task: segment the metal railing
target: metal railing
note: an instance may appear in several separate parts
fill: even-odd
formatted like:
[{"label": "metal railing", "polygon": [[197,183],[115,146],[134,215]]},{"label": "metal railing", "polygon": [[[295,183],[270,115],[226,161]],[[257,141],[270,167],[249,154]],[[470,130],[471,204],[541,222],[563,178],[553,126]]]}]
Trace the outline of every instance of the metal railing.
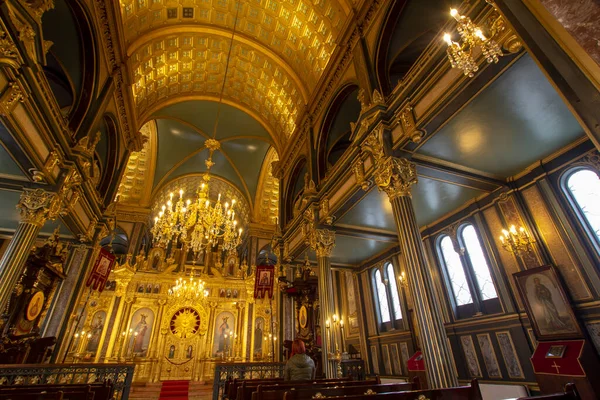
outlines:
[{"label": "metal railing", "polygon": [[134,368],[134,364],[6,364],[0,366],[0,386],[13,385],[28,385],[26,386],[61,384],[81,384],[102,383],[109,379],[114,386],[114,398],[118,400],[127,400],[128,398],[133,378]]},{"label": "metal railing", "polygon": [[226,380],[235,378],[242,379],[257,379],[283,377],[283,371],[286,363],[269,362],[271,363],[254,363],[217,363],[215,366],[215,372],[213,384],[213,400],[220,400],[223,396],[224,388]]}]

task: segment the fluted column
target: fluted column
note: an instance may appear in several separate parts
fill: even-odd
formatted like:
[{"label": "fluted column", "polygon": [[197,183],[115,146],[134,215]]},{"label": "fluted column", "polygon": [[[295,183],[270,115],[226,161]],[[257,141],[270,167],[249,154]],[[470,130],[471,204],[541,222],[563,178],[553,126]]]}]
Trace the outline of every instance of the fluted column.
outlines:
[{"label": "fluted column", "polygon": [[322,336],[322,355],[323,369],[327,378],[335,378],[335,367],[329,362],[328,351],[335,352],[329,339],[333,338],[333,329],[330,333],[326,327],[326,322],[335,312],[333,293],[333,281],[330,264],[330,259],[331,253],[335,245],[335,232],[330,230],[322,229],[316,229],[313,234],[313,240],[311,244],[316,253],[319,273],[319,286],[320,320]]},{"label": "fluted column", "polygon": [[20,221],[16,231],[0,261],[0,310],[4,310],[9,302],[12,293],[19,278],[23,272],[25,262],[29,255],[31,249],[41,229],[47,220],[56,218],[60,210],[60,206],[61,202],[56,193],[47,192],[41,189],[24,189],[17,207],[20,213]]},{"label": "fluted column", "polygon": [[375,182],[380,190],[385,191],[388,196],[392,206],[402,255],[404,257],[418,325],[423,338],[423,352],[427,373],[429,388],[440,388],[457,386],[458,382],[451,365],[452,359],[448,346],[447,339],[440,310],[440,306],[437,301],[433,285],[433,277],[429,269],[415,215],[411,195],[411,186],[417,182],[416,165],[407,160],[389,156],[379,159],[375,173]]}]

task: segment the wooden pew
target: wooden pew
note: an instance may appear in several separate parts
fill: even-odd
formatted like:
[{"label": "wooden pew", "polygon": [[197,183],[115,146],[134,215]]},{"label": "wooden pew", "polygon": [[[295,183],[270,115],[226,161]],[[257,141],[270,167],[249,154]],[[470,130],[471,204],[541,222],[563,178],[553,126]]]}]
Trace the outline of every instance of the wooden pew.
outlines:
[{"label": "wooden pew", "polygon": [[378,376],[376,379],[368,381],[333,381],[325,382],[303,381],[296,383],[289,381],[285,381],[284,383],[275,385],[259,385],[250,397],[237,400],[277,400],[282,399],[286,391],[292,390],[311,389],[344,388],[353,388],[359,392],[357,393],[362,393],[362,388],[377,385],[381,383],[381,382]]},{"label": "wooden pew", "polygon": [[565,385],[565,389],[564,393],[561,393],[546,395],[531,397],[521,397],[516,400],[534,400],[532,399],[539,400],[580,400],[581,398],[577,391],[574,383],[569,383]]},{"label": "wooden pew", "polygon": [[[355,395],[359,393],[364,393],[368,392],[373,394],[380,393],[384,393],[408,391],[415,391],[420,389],[419,377],[415,377],[413,382],[385,384],[360,386],[360,392],[357,393],[358,390],[356,386],[345,386],[334,388],[303,388],[286,391],[285,398],[289,400],[312,400],[314,395],[319,395],[327,397]],[[266,400],[277,399],[281,399],[281,392],[263,392],[262,399]],[[270,393],[276,393],[276,396],[269,396]]]},{"label": "wooden pew", "polygon": [[352,382],[351,378],[340,378],[336,379],[331,379],[292,381],[279,380],[274,382],[268,380],[256,381],[249,383],[243,381],[241,386],[237,386],[236,396],[235,400],[252,400],[252,393],[257,391],[259,386],[270,386],[291,385],[291,387],[303,385],[312,385],[317,384],[317,385],[340,384]]},{"label": "wooden pew", "polygon": [[103,383],[91,384],[67,384],[45,385],[24,386],[20,385],[4,386],[0,386],[0,400],[7,398],[21,398],[21,396],[48,395],[60,392],[63,400],[75,399],[100,400],[109,400],[113,398],[114,387],[109,380]]},{"label": "wooden pew", "polygon": [[235,400],[236,396],[237,389],[244,383],[247,385],[256,385],[256,386],[262,382],[275,383],[279,382],[283,382],[283,378],[273,378],[251,379],[242,379],[236,378],[227,381],[224,392],[228,399]]},{"label": "wooden pew", "polygon": [[63,394],[62,390],[57,392],[49,393],[20,393],[12,395],[4,395],[0,396],[0,399],[7,400],[63,400]]},{"label": "wooden pew", "polygon": [[[328,397],[328,400],[413,400],[418,399],[422,394],[426,399],[437,400],[483,400],[477,380],[473,379],[470,386],[465,386],[443,389],[433,389],[412,391],[372,394],[363,394]],[[289,400],[290,392],[285,392],[283,400]]]}]

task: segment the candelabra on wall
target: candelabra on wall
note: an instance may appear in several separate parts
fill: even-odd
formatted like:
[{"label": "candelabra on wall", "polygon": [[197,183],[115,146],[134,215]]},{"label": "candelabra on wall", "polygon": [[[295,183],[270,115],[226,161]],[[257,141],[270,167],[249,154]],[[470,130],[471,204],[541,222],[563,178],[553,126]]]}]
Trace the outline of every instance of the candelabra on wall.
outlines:
[{"label": "candelabra on wall", "polygon": [[502,235],[500,236],[500,240],[503,248],[507,251],[519,256],[523,253],[529,252],[533,250],[533,244],[535,241],[527,232],[524,227],[520,226],[518,231],[515,225],[511,225],[508,230],[504,229],[502,231]]}]

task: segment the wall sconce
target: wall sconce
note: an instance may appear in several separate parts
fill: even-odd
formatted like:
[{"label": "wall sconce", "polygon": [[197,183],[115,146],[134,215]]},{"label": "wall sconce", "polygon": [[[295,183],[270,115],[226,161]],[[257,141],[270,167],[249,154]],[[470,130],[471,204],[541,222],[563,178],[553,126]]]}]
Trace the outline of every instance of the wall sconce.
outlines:
[{"label": "wall sconce", "polygon": [[536,241],[530,237],[526,230],[522,226],[517,230],[515,226],[511,224],[509,230],[503,229],[500,238],[500,240],[504,249],[516,255],[520,255],[521,252],[528,252],[533,250],[532,244]]},{"label": "wall sconce", "polygon": [[400,275],[398,277],[399,285],[402,287],[406,287],[407,285],[407,279],[406,274],[403,270]]},{"label": "wall sconce", "polygon": [[450,34],[446,32],[443,37],[445,42],[448,44],[447,55],[452,67],[461,69],[466,76],[473,77],[474,73],[478,71],[478,66],[476,61],[473,56],[473,52],[476,47],[480,47],[485,58],[488,63],[497,63],[499,59],[503,54],[501,49],[497,42],[491,38],[495,36],[495,29],[492,29],[490,38],[486,37],[481,28],[474,24],[469,17],[460,15],[456,9],[450,9],[450,15],[458,22],[457,30],[461,38],[461,42],[454,42]]}]

